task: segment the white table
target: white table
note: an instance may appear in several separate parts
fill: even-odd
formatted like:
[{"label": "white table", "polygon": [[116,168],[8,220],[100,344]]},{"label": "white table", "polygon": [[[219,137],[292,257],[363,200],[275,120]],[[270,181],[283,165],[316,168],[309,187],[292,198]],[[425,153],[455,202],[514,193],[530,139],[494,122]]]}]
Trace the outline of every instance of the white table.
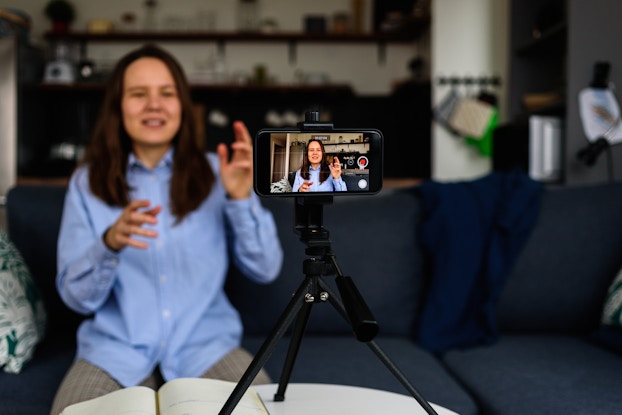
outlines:
[{"label": "white table", "polygon": [[[281,402],[274,402],[274,394],[278,388],[278,384],[254,385],[253,387],[260,395],[271,415],[341,415],[349,413],[359,415],[378,415],[385,414],[398,415],[402,414],[415,415],[426,415],[425,411],[412,396],[379,390],[343,385],[292,383],[287,385],[285,393],[285,400]],[[439,415],[458,415],[454,412],[434,404],[430,404]]]}]

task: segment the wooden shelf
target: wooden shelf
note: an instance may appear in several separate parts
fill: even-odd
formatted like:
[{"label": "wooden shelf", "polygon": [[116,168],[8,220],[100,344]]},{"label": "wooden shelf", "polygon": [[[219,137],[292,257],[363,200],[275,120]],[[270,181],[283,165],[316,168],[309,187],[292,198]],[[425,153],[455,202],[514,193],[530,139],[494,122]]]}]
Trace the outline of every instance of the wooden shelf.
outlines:
[{"label": "wooden shelf", "polygon": [[221,54],[225,54],[225,44],[233,42],[240,43],[248,42],[253,43],[287,43],[289,47],[289,63],[295,63],[297,59],[297,47],[298,43],[363,44],[376,44],[378,48],[378,62],[383,64],[386,60],[386,44],[411,44],[429,25],[429,20],[422,20],[415,25],[416,29],[407,32],[389,33],[350,34],[287,32],[264,33],[258,32],[170,31],[155,31],[151,32],[141,31],[115,31],[107,33],[93,33],[85,31],[73,31],[66,33],[45,32],[45,38],[51,41],[67,41],[80,43],[83,55],[86,56],[86,44],[90,42],[206,42],[212,41],[217,43]]},{"label": "wooden shelf", "polygon": [[166,41],[201,42],[206,41],[229,42],[294,42],[298,43],[307,42],[334,43],[411,43],[416,37],[415,33],[408,34],[392,33],[356,34],[347,34],[284,32],[269,33],[251,32],[224,32],[190,31],[161,31],[145,32],[141,31],[131,32],[116,31],[107,33],[94,33],[83,31],[73,31],[66,33],[47,32],[44,37],[49,40],[59,40],[83,42],[125,42],[148,41]]},{"label": "wooden shelf", "polygon": [[[277,84],[260,85],[254,84],[210,84],[190,83],[192,92],[223,93],[233,94],[248,93],[273,94],[314,94],[347,96],[354,96],[354,92],[349,84],[299,85]],[[56,92],[103,92],[106,84],[102,82],[78,82],[70,84],[43,83],[25,86],[28,90]]]}]

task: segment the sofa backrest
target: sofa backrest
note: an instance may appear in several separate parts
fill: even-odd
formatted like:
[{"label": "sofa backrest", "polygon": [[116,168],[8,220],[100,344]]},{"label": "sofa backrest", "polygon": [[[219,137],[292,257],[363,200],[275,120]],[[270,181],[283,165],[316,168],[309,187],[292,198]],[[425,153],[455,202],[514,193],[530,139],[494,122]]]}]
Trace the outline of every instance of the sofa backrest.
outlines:
[{"label": "sofa backrest", "polygon": [[[331,248],[344,275],[351,277],[378,322],[381,334],[402,335],[411,335],[417,311],[422,281],[422,260],[417,241],[416,227],[419,220],[419,206],[415,196],[411,193],[384,191],[374,196],[335,196],[333,203],[323,207],[324,226],[330,233]],[[284,251],[284,262],[281,274],[275,282],[266,286],[260,286],[237,275],[232,275],[227,288],[231,300],[241,313],[247,333],[267,334],[282,313],[296,290],[304,282],[303,261],[308,257],[305,253],[306,246],[294,231],[295,198],[263,199],[263,204],[273,212]],[[329,303],[319,303],[312,306],[307,333],[351,333],[351,329]],[[335,275],[321,277],[337,293],[334,282]]]},{"label": "sofa backrest", "polygon": [[514,331],[584,331],[593,329],[598,325],[607,289],[622,265],[622,183],[548,188],[545,192],[537,224],[509,276],[498,307],[499,329]]},{"label": "sofa backrest", "polygon": [[[607,289],[622,263],[622,183],[548,188],[544,193],[538,221],[508,278],[498,306],[499,328],[505,331],[586,331],[598,326]],[[412,192],[384,191],[377,195],[334,197],[334,203],[324,207],[324,225],[329,232],[333,251],[344,274],[351,276],[379,323],[382,334],[410,335],[417,315],[423,282],[423,259],[419,249],[416,229],[420,220],[419,204]],[[56,262],[56,243],[65,193],[65,187],[21,185],[11,189],[7,196],[7,218],[9,235],[28,265],[46,303],[49,329],[72,336],[82,317],[67,308],[59,298],[55,288]],[[305,245],[294,232],[294,198],[274,198],[261,201],[274,215],[285,254],[282,272],[275,283],[265,286],[258,285],[242,277],[233,269],[226,288],[231,300],[240,312],[248,333],[266,334],[274,325],[286,306],[292,294],[304,280],[302,261],[306,260]],[[344,333],[351,330],[329,304],[315,304],[312,310],[308,330],[313,332]],[[332,275],[322,279],[337,292]]]},{"label": "sofa backrest", "polygon": [[11,188],[7,195],[7,225],[10,238],[21,254],[29,268],[36,284],[42,294],[46,309],[48,332],[54,332],[56,337],[67,335],[72,341],[75,337],[75,332],[82,317],[67,308],[58,295],[55,285],[57,241],[66,189],[64,186],[52,186],[22,185]]},{"label": "sofa backrest", "polygon": [[[417,310],[417,300],[421,286],[421,259],[416,238],[416,226],[419,214],[416,198],[412,194],[386,191],[374,196],[335,196],[334,203],[324,206],[324,226],[330,233],[331,247],[344,274],[351,277],[379,323],[381,333],[407,335],[411,333]],[[7,215],[10,237],[24,258],[45,300],[48,314],[48,328],[56,333],[66,333],[73,339],[77,326],[83,317],[68,309],[58,295],[55,287],[57,238],[66,188],[51,186],[16,186],[7,194]],[[247,332],[257,334],[267,334],[284,310],[293,293],[304,280],[303,262],[306,258],[305,245],[294,232],[294,198],[262,199],[262,204],[273,212],[285,255],[281,274],[275,283],[263,286],[249,281],[232,268],[226,287],[231,301],[239,310]],[[350,328],[331,305],[327,303],[314,305],[307,330],[314,332],[351,333]],[[321,278],[335,293],[334,275]]]}]

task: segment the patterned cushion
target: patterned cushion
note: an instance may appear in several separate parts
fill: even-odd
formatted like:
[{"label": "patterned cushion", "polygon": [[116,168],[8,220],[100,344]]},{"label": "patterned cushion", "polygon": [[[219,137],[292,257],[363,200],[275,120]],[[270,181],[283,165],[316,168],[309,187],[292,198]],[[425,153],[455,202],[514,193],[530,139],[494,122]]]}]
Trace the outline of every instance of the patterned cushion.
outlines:
[{"label": "patterned cushion", "polygon": [[602,318],[602,323],[606,325],[622,327],[622,270],[621,268],[610,287],[608,293],[605,303]]},{"label": "patterned cushion", "polygon": [[41,339],[44,333],[46,318],[43,302],[39,292],[20,254],[10,241],[6,233],[0,229],[0,365],[7,373],[19,373],[25,364],[32,356],[36,345]]},{"label": "patterned cushion", "polygon": [[286,177],[283,177],[283,178],[276,182],[271,183],[270,193],[283,193],[292,192],[292,187]]}]

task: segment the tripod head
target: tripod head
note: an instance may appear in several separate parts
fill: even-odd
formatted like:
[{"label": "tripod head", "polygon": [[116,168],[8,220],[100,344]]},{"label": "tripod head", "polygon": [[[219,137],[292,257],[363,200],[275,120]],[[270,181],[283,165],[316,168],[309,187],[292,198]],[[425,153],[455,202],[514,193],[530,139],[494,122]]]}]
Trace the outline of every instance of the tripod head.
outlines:
[{"label": "tripod head", "polygon": [[326,204],[332,204],[333,200],[332,196],[324,196],[326,197],[313,198],[297,197],[295,203],[295,219],[294,232],[300,235],[300,240],[304,242],[307,246],[306,254],[310,255],[323,256],[330,247],[329,232],[323,226],[323,206]]},{"label": "tripod head", "polygon": [[320,122],[320,118],[319,111],[315,110],[305,112],[305,121],[297,124],[301,131],[334,131],[334,123],[326,123]]}]

